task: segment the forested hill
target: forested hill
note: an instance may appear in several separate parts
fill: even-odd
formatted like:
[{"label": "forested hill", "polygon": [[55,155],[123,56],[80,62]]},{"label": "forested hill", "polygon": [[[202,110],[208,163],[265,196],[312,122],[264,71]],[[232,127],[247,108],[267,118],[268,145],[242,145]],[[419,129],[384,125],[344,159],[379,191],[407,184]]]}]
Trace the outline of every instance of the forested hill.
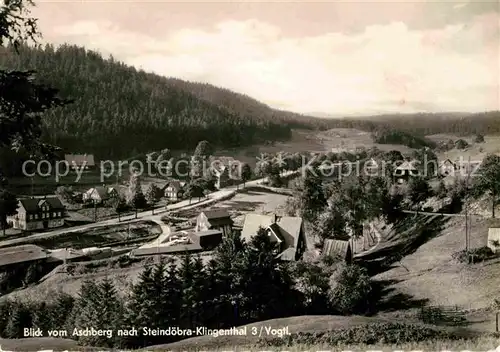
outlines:
[{"label": "forested hill", "polygon": [[174,150],[194,148],[199,140],[208,140],[215,146],[230,147],[247,145],[266,140],[282,140],[290,137],[292,128],[355,128],[371,132],[379,130],[395,129],[421,135],[440,133],[451,133],[465,135],[477,133],[485,134],[500,133],[500,115],[498,111],[479,114],[442,113],[438,114],[384,115],[359,118],[339,119],[316,118],[274,109],[247,96],[207,84],[189,82],[147,73],[128,66],[113,59],[104,59],[100,54],[75,46],[65,45],[55,49],[51,44],[39,49],[22,47],[18,56],[10,48],[0,48],[0,67],[11,69],[32,69],[37,71],[39,79],[60,90],[63,98],[74,99],[74,103],[62,108],[48,112],[44,118],[44,140],[72,152],[94,153],[100,158],[125,158],[145,152],[167,148]]},{"label": "forested hill", "polygon": [[66,45],[58,48],[48,45],[42,49],[22,47],[18,56],[8,49],[1,49],[0,66],[12,69],[33,69],[38,72],[37,78],[59,89],[64,98],[74,99],[74,103],[60,109],[48,112],[44,118],[44,137],[46,141],[73,152],[95,153],[102,158],[114,157],[119,158],[162,148],[179,149],[194,148],[199,140],[207,140],[218,146],[237,146],[250,144],[264,140],[277,140],[289,138],[292,127],[310,128],[317,125],[322,119],[303,117],[297,114],[275,110],[246,96],[205,84],[190,83],[146,73],[127,66],[111,58],[107,60],[98,54],[75,46]]}]

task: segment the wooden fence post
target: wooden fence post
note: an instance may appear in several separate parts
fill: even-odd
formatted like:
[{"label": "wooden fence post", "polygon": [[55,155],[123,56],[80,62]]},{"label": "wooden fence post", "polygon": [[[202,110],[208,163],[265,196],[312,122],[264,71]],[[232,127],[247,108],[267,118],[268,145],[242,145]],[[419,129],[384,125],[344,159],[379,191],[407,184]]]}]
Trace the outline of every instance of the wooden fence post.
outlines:
[{"label": "wooden fence post", "polygon": [[496,315],[496,331],[498,334],[499,330],[499,313],[497,310]]}]

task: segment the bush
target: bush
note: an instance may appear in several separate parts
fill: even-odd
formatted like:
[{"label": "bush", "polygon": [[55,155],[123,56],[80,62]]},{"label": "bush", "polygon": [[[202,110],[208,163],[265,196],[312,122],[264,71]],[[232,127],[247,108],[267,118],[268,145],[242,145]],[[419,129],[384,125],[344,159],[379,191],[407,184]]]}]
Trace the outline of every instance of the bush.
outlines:
[{"label": "bush", "polygon": [[443,330],[427,327],[423,325],[396,323],[374,323],[343,329],[312,333],[298,333],[286,336],[282,338],[260,339],[258,345],[274,346],[278,347],[296,345],[324,345],[333,346],[343,344],[364,344],[371,345],[379,343],[398,345],[411,342],[419,342],[431,339],[458,339],[459,337]]},{"label": "bush", "polygon": [[343,314],[366,313],[370,305],[370,295],[372,292],[372,282],[365,268],[355,265],[348,265],[346,266],[340,266],[330,278],[330,287],[329,294],[330,302],[335,310]]},{"label": "bush", "polygon": [[469,250],[468,255],[466,251],[464,250],[452,254],[452,258],[462,263],[472,263],[472,264],[481,262],[490,259],[496,256],[489,247],[482,247]]}]

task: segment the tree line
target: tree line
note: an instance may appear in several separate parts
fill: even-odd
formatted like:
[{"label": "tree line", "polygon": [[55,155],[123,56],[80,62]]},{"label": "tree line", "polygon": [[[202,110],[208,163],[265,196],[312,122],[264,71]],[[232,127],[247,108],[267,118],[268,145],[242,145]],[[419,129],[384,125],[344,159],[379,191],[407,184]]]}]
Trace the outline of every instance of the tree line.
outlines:
[{"label": "tree line", "polygon": [[216,146],[231,147],[248,145],[268,140],[282,140],[290,138],[292,128],[326,129],[331,128],[356,128],[371,132],[394,129],[418,135],[437,133],[482,134],[499,133],[498,112],[465,115],[443,114],[387,115],[363,118],[339,119],[322,119],[276,110],[247,96],[204,83],[188,82],[147,73],[125,65],[112,58],[105,59],[98,53],[71,45],[63,45],[57,48],[49,44],[42,48],[18,46],[18,54],[12,46],[1,48],[0,65],[9,70],[34,70],[37,81],[59,90],[61,95],[73,102],[59,108],[47,110],[43,115],[42,134],[43,141],[72,152],[92,153],[101,158],[125,158],[137,154],[165,148],[180,150],[195,146],[198,141],[205,139]]}]

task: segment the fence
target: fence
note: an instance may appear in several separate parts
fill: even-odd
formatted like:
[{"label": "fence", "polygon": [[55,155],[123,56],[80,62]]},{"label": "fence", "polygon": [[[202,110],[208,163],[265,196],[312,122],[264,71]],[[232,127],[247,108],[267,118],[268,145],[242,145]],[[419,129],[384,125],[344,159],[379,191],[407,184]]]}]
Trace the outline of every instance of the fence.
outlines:
[{"label": "fence", "polygon": [[466,313],[457,306],[444,306],[432,306],[422,307],[419,313],[419,319],[426,323],[438,325],[438,324],[451,325],[461,325],[465,324],[466,320]]}]

